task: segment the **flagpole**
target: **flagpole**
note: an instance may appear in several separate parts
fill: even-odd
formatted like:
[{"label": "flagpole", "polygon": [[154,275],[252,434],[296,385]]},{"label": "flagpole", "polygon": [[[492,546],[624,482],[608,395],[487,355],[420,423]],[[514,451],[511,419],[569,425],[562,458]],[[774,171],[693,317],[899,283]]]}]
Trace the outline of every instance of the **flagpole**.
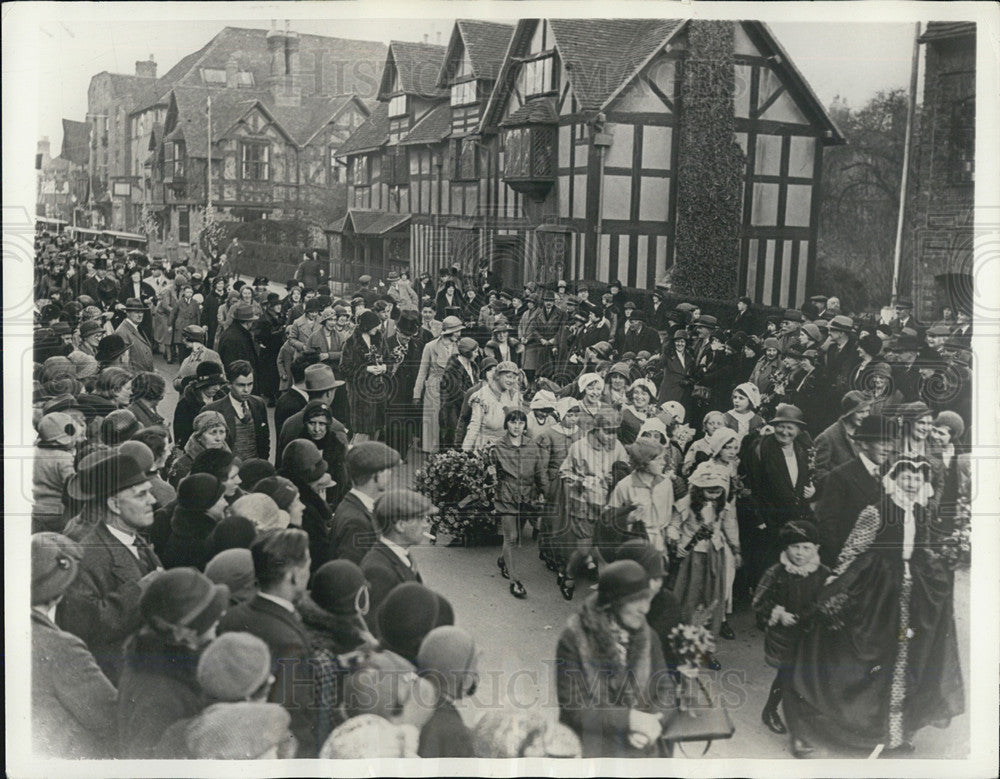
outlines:
[{"label": "flagpole", "polygon": [[209,213],[212,208],[212,196],[211,183],[212,179],[211,170],[212,123],[211,112],[211,95],[207,96],[207,133],[208,137],[207,152],[207,195],[206,212]]},{"label": "flagpole", "polygon": [[901,265],[901,255],[905,217],[913,129],[915,110],[919,63],[919,51],[920,23],[916,22],[912,55],[906,128],[905,135],[898,215],[897,222],[891,294],[891,303],[894,307],[899,297],[899,280]]}]

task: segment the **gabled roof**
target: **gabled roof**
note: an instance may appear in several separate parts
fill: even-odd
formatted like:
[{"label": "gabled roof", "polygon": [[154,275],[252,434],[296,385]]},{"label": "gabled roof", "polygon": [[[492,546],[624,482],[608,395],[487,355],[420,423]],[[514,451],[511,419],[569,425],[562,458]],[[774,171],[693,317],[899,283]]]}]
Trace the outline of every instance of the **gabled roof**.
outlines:
[{"label": "gabled roof", "polygon": [[63,133],[60,156],[68,161],[78,165],[87,165],[89,158],[89,125],[85,122],[81,122],[64,118],[62,121]]},{"label": "gabled roof", "polygon": [[499,74],[510,39],[514,31],[514,25],[496,22],[470,19],[458,19],[454,25],[437,83],[437,87],[446,88],[449,82],[449,66],[457,56],[461,45],[469,58],[474,77],[480,80],[495,81]]},{"label": "gabled roof", "polygon": [[166,121],[172,125],[166,139],[177,140],[180,132],[185,140],[187,156],[207,158],[208,152],[207,100],[210,94],[212,101],[212,143],[219,140],[256,105],[260,107],[269,117],[274,118],[264,102],[267,96],[265,91],[215,89],[188,87],[176,87],[171,94],[172,104]]},{"label": "gabled roof", "polygon": [[358,126],[340,147],[337,152],[337,156],[371,151],[381,148],[388,140],[389,121],[388,116],[388,103],[380,102],[365,122]]},{"label": "gabled roof", "polygon": [[[272,106],[272,112],[278,121],[294,139],[299,146],[304,146],[355,98],[351,95],[341,95],[332,97],[324,97],[304,98],[302,106]],[[361,101],[356,101],[359,107],[367,116],[368,110]]]},{"label": "gabled roof", "polygon": [[[826,144],[844,144],[846,140],[828,112],[811,87],[766,23],[757,21],[741,21],[744,29],[756,35],[764,45],[765,49],[770,49],[772,54],[777,54],[779,59],[772,66],[786,77],[791,84],[793,95],[809,117],[826,131],[822,141]],[[764,51],[766,57],[769,52]]]},{"label": "gabled roof", "polygon": [[[681,27],[683,20],[629,19],[548,19],[565,75],[583,112],[596,113],[633,78],[638,71]],[[521,19],[512,35],[497,82],[480,126],[495,125],[516,79],[519,63],[517,58],[530,40],[539,19]]]},{"label": "gabled roof", "polygon": [[433,98],[446,96],[447,92],[436,85],[444,58],[446,47],[441,45],[398,41],[391,41],[385,60],[377,99],[384,100],[392,93],[392,72],[398,73],[400,87],[405,94]]},{"label": "gabled roof", "polygon": [[925,31],[918,40],[922,43],[932,41],[951,39],[968,36],[974,36],[976,33],[976,24],[973,22],[929,22]]},{"label": "gabled roof", "polygon": [[[323,95],[328,96],[356,93],[365,98],[372,97],[371,71],[364,67],[344,66],[384,61],[387,50],[385,43],[306,34],[298,34],[302,95],[307,96]],[[200,68],[224,70],[230,60],[235,60],[239,69],[253,73],[255,89],[266,86],[269,78],[271,57],[267,43],[268,30],[262,29],[231,27],[227,26],[199,50],[185,57],[165,74],[164,79],[181,86],[203,86]]]},{"label": "gabled roof", "polygon": [[451,105],[447,102],[442,102],[431,109],[419,120],[413,126],[405,137],[400,140],[400,145],[430,144],[440,142],[449,135],[451,126]]},{"label": "gabled roof", "polygon": [[[567,78],[582,111],[594,115],[605,109],[673,37],[680,33],[687,21],[674,19],[548,19],[549,25]],[[767,25],[761,22],[741,21],[742,25],[772,54],[779,55],[775,66],[790,82],[795,96],[811,119],[826,130],[824,143],[843,143],[843,136],[805,79]],[[521,19],[512,35],[500,74],[478,129],[496,126],[513,86],[519,65],[518,56],[527,45],[540,19]]]},{"label": "gabled roof", "polygon": [[360,235],[382,235],[403,226],[410,221],[412,215],[408,213],[390,213],[377,211],[350,209],[342,222],[334,228],[334,232],[344,232],[348,230]]},{"label": "gabled roof", "polygon": [[156,79],[141,77],[133,75],[103,72],[94,76],[92,80],[105,77],[114,98],[123,101],[126,114],[131,113],[138,108],[154,104],[171,85],[166,79]]}]

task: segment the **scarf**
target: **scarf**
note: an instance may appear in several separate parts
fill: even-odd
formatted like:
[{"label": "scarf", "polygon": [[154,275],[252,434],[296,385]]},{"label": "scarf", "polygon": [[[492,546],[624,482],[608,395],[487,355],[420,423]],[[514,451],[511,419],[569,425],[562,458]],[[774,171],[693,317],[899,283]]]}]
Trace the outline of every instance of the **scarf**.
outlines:
[{"label": "scarf", "polygon": [[796,566],[788,557],[785,551],[782,551],[779,559],[785,571],[794,576],[805,577],[818,570],[820,564],[820,560],[817,549],[814,553],[812,558],[804,564],[800,566]]}]

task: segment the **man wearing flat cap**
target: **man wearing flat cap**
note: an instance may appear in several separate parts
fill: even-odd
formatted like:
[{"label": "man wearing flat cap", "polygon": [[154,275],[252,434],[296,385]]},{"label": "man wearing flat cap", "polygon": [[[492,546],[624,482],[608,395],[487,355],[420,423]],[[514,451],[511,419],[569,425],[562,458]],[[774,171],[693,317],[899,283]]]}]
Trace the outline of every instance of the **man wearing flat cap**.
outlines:
[{"label": "man wearing flat cap", "polygon": [[[422,543],[430,531],[430,517],[438,513],[438,509],[424,496],[409,489],[390,489],[379,498],[374,507],[374,522],[378,537],[361,561],[360,566],[369,584],[370,604],[370,613],[375,614],[389,593],[396,587],[407,582],[423,582],[410,552],[411,548]],[[377,620],[372,619],[372,626],[377,625]]]},{"label": "man wearing flat cap", "polygon": [[56,622],[62,628],[80,637],[88,646],[100,666],[113,682],[117,682],[124,654],[124,642],[140,625],[138,605],[142,588],[150,575],[163,566],[141,533],[152,524],[154,500],[148,476],[133,457],[115,452],[80,469],[68,488],[71,495],[88,502],[84,513],[93,523],[93,529],[81,538],[80,545],[84,551],[79,564],[79,575],[69,586],[57,611]]},{"label": "man wearing flat cap", "polygon": [[36,755],[59,759],[102,759],[115,757],[115,719],[117,692],[80,638],[57,627],[54,621],[56,609],[66,590],[77,576],[83,551],[79,545],[63,535],[47,532],[31,535],[31,619],[32,665],[31,682],[32,746]]},{"label": "man wearing flat cap", "polygon": [[645,323],[646,317],[643,311],[636,309],[631,316],[625,320],[617,346],[619,354],[630,351],[632,352],[647,351],[651,353],[658,353],[661,348],[660,339],[656,331]]}]

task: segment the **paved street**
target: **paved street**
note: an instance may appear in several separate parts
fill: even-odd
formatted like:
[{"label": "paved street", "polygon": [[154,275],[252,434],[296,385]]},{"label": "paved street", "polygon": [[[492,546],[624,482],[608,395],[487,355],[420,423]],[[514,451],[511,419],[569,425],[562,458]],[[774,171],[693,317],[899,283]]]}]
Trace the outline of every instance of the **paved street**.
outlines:
[{"label": "paved street", "polygon": [[[581,578],[574,601],[566,603],[557,589],[554,577],[538,559],[534,540],[525,540],[518,558],[528,596],[523,602],[512,597],[495,564],[500,547],[448,548],[448,536],[442,536],[437,545],[420,547],[414,553],[426,584],[446,596],[454,607],[457,623],[475,636],[480,652],[481,684],[474,698],[458,705],[467,722],[473,723],[482,711],[497,706],[540,707],[555,719],[558,715],[552,664],[559,635],[572,611],[590,590]],[[731,740],[713,744],[708,756],[714,758],[791,758],[786,738],[771,734],[760,721],[760,712],[775,673],[763,660],[763,634],[757,630],[749,613],[740,613],[730,620],[737,637],[734,641],[720,640],[717,655],[724,669],[712,675],[733,717],[736,733]],[[967,753],[969,742],[969,715],[962,715],[946,730],[927,728],[917,734],[915,758],[961,758]],[[969,664],[969,582],[967,572],[959,573],[956,583],[956,617],[963,671],[967,683]],[[409,486],[424,457],[418,453],[398,472],[400,483]],[[169,393],[159,408],[162,414],[170,420],[178,397],[167,383]],[[171,381],[178,368],[156,357],[157,369]],[[816,757],[866,757],[858,753],[825,754],[817,750]],[[703,745],[693,744],[687,752],[694,757]]]}]

